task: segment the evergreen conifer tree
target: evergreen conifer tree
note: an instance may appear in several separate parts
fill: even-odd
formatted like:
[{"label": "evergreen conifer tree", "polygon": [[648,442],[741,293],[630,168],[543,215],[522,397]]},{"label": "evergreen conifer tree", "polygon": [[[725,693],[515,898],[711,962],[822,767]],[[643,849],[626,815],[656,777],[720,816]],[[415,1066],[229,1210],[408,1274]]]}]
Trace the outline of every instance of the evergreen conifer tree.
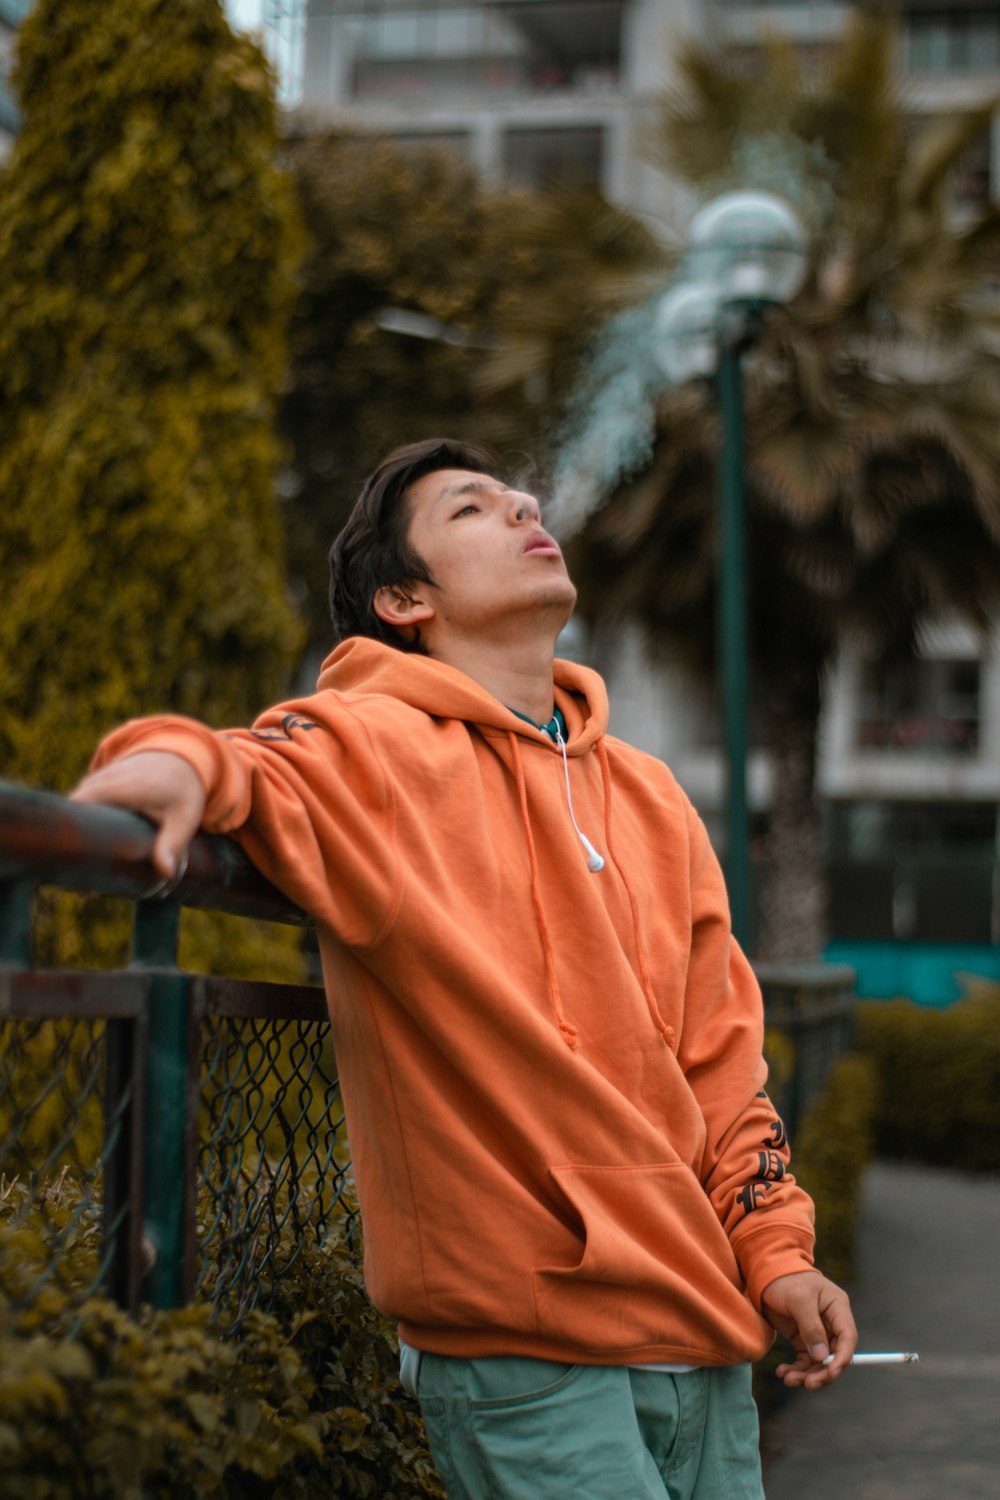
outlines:
[{"label": "evergreen conifer tree", "polygon": [[[274,479],[280,451],[273,414],[285,371],[287,322],[295,292],[301,233],[294,193],[275,163],[276,118],[268,64],[251,40],[233,34],[217,0],[38,0],[20,32],[15,78],[24,128],[0,180],[0,574],[0,776],[64,790],[84,772],[98,736],[129,715],[172,709],[219,724],[243,722],[284,691],[303,634],[287,593]],[[64,962],[120,953],[125,927],[90,920],[79,927],[61,917],[43,924],[42,953]],[[226,942],[228,970],[256,965],[265,951],[248,936]],[[198,943],[200,962],[212,962],[212,939]]]},{"label": "evergreen conifer tree", "polygon": [[283,689],[301,634],[284,587],[281,530],[272,487],[278,452],[272,409],[284,375],[286,321],[294,292],[299,230],[293,196],[274,163],[275,113],[266,62],[250,40],[233,35],[218,0],[39,0],[22,27],[15,77],[24,129],[0,181],[0,557],[4,578],[0,633],[0,775],[63,789],[81,774],[98,735],[128,714],[171,708],[221,723],[242,719]]}]

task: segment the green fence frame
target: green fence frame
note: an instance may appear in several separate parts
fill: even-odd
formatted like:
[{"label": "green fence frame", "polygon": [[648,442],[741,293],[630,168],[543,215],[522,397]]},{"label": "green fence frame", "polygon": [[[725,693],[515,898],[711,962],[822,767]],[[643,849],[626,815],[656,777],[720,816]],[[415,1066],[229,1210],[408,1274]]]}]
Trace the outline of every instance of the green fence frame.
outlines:
[{"label": "green fence frame", "polygon": [[[100,1217],[95,1274],[75,1288],[80,1297],[100,1289],[134,1313],[143,1301],[161,1309],[182,1305],[196,1295],[227,1301],[230,1312],[266,1304],[266,1291],[291,1265],[306,1235],[321,1239],[334,1227],[350,1236],[355,1216],[346,1141],[323,990],[313,985],[279,985],[183,973],[176,965],[181,907],[190,906],[304,926],[306,916],[266,883],[232,841],[200,835],[193,842],[184,879],[167,896],[145,895],[159,883],[150,862],[153,831],[145,820],[119,810],[78,805],[55,794],[0,781],[0,1024],[9,1028],[0,1064],[15,1067],[18,1047],[50,1025],[58,1061],[44,1088],[68,1114],[65,1137],[45,1161],[18,1156],[18,1136],[29,1133],[33,1101],[15,1100],[8,1081],[6,1155],[23,1169],[0,1182],[0,1198],[13,1219],[10,1194],[17,1185],[20,1222],[39,1225],[48,1250],[23,1288],[26,1306],[58,1272],[67,1247]],[[38,885],[122,896],[136,901],[132,961],[128,969],[99,971],[41,970],[31,965],[32,904]],[[95,1162],[73,1162],[74,1207],[47,1213],[61,1153],[74,1157],[73,1128],[100,1092],[103,1140]]]}]

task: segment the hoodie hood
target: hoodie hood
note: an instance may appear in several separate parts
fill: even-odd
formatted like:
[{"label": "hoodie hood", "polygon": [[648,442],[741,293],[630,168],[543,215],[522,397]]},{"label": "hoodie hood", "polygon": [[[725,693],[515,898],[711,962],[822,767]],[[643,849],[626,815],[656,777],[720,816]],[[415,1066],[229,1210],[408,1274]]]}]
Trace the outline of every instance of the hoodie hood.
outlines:
[{"label": "hoodie hood", "polygon": [[[459,669],[422,655],[407,653],[366,637],[352,637],[340,644],[323,663],[317,684],[319,691],[334,690],[341,693],[388,696],[438,718],[450,718],[476,724],[484,733],[514,734],[537,742],[540,733],[515,714],[485,688]],[[608,699],[603,681],[594,670],[573,662],[557,659],[554,663],[555,702],[564,714],[567,727],[566,752],[571,756],[584,754],[596,744],[608,729]]]}]

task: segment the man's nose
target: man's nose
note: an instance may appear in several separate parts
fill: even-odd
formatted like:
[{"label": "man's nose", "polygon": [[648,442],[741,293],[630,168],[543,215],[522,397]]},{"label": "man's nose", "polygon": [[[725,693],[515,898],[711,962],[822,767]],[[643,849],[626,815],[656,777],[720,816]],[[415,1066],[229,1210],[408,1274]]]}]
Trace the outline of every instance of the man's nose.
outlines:
[{"label": "man's nose", "polygon": [[512,498],[512,510],[515,521],[519,523],[529,519],[540,522],[541,516],[539,503],[533,496],[517,492]]}]

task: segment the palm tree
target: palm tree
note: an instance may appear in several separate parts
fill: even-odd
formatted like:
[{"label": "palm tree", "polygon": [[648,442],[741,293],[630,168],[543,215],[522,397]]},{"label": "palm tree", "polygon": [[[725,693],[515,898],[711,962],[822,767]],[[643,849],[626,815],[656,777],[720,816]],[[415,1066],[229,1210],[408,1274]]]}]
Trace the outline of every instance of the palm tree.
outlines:
[{"label": "palm tree", "polygon": [[[1000,387],[995,350],[1000,319],[990,280],[1000,238],[1000,215],[994,205],[956,212],[952,190],[970,146],[989,123],[989,108],[914,129],[893,81],[895,35],[889,24],[861,14],[821,74],[810,70],[786,44],[766,44],[757,72],[737,71],[725,53],[690,44],[681,58],[682,92],[664,103],[654,145],[659,160],[706,197],[738,184],[793,196],[810,234],[809,278],[793,305],[769,317],[746,378],[746,479],[751,651],[759,717],[775,770],[758,949],[769,957],[816,955],[825,941],[825,885],[814,783],[816,735],[824,675],[842,643],[853,634],[888,657],[912,651],[918,625],[925,616],[955,610],[985,628],[1000,595]],[[641,465],[597,489],[574,543],[583,604],[592,619],[638,621],[655,650],[682,651],[706,672],[711,671],[718,544],[714,478],[719,436],[711,391],[686,387],[652,396],[648,452]],[[615,323],[605,330],[604,348],[615,347]]]}]

